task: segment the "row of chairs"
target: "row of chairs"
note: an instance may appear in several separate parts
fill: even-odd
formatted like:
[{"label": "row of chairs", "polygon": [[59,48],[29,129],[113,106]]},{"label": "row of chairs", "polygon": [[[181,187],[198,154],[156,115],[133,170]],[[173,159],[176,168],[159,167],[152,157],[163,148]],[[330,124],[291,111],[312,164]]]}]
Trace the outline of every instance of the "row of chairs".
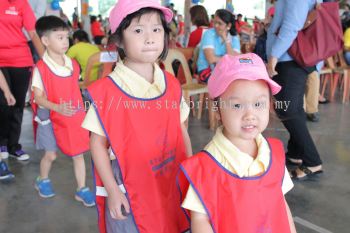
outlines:
[{"label": "row of chairs", "polygon": [[320,71],[321,79],[321,96],[325,95],[328,84],[329,82],[329,92],[328,96],[330,101],[334,101],[336,92],[338,90],[342,91],[342,103],[346,103],[349,102],[350,82],[349,78],[349,74],[350,66],[348,66],[344,58],[343,51],[339,51],[335,56],[326,59],[324,68]]}]

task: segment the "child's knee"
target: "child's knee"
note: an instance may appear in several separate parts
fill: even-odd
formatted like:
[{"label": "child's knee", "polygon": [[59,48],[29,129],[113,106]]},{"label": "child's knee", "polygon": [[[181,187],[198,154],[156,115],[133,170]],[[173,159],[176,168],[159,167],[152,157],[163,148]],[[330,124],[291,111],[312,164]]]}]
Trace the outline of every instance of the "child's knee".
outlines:
[{"label": "child's knee", "polygon": [[45,155],[45,159],[46,159],[52,162],[56,160],[57,156],[58,155],[54,152],[46,152]]}]

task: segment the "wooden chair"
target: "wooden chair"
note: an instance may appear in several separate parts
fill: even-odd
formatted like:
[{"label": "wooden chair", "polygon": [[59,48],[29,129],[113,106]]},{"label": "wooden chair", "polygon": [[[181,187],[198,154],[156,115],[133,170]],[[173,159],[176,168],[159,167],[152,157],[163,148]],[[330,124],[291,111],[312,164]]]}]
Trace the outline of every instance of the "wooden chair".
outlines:
[{"label": "wooden chair", "polygon": [[[165,68],[165,70],[174,75],[174,71],[172,65],[173,62],[177,60],[181,63],[182,69],[183,69],[186,82],[182,85],[183,95],[187,103],[190,103],[190,97],[192,96],[199,95],[199,100],[198,109],[199,109],[197,117],[198,117],[201,111],[199,111],[203,108],[204,98],[205,94],[208,93],[207,86],[206,84],[197,83],[193,82],[193,81],[187,61],[185,57],[180,50],[176,49],[169,49],[168,55],[167,56],[163,63]],[[212,123],[210,120],[210,125],[212,125]],[[177,78],[179,78],[179,72]]]}]

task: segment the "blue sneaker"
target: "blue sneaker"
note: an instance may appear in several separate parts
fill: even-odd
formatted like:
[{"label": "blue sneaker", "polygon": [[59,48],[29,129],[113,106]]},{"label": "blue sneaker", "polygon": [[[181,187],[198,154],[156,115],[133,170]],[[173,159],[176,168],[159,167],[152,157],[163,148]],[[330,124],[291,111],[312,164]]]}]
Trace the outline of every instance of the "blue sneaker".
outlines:
[{"label": "blue sneaker", "polygon": [[13,173],[9,170],[7,165],[4,161],[0,161],[0,180],[9,180],[14,178],[15,177]]},{"label": "blue sneaker", "polygon": [[49,198],[55,196],[50,179],[40,179],[40,177],[38,177],[35,182],[35,188],[38,192],[41,197],[45,198]]},{"label": "blue sneaker", "polygon": [[10,156],[9,155],[8,151],[7,146],[0,146],[0,159],[6,159]]},{"label": "blue sneaker", "polygon": [[85,205],[83,206],[90,207],[95,206],[95,198],[93,194],[89,189],[88,187],[83,187],[75,193],[75,199],[78,201],[83,203]]},{"label": "blue sneaker", "polygon": [[10,154],[11,157],[15,158],[20,161],[24,161],[29,160],[30,156],[22,150],[21,149],[16,151],[15,152]]}]

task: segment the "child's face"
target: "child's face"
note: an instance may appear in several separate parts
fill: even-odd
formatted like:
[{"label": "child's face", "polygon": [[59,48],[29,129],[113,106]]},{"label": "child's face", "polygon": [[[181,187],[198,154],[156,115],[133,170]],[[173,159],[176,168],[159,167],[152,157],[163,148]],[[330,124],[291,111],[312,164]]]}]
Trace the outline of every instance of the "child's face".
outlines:
[{"label": "child's face", "polygon": [[127,60],[137,63],[153,63],[157,61],[164,48],[164,29],[161,22],[160,16],[156,13],[149,13],[143,15],[139,18],[134,18],[131,22],[130,26],[124,30],[123,35],[123,41],[121,45],[125,52]]},{"label": "child's face", "polygon": [[47,34],[42,37],[42,42],[48,50],[57,54],[61,54],[61,55],[65,54],[69,47],[69,31],[67,30],[56,30],[58,31],[53,31]]},{"label": "child's face", "polygon": [[234,144],[240,144],[245,142],[254,140],[260,133],[264,131],[268,124],[269,119],[270,95],[268,85],[263,81],[235,80],[237,81],[232,82],[226,90],[220,97],[220,117],[223,123],[225,136]]}]

